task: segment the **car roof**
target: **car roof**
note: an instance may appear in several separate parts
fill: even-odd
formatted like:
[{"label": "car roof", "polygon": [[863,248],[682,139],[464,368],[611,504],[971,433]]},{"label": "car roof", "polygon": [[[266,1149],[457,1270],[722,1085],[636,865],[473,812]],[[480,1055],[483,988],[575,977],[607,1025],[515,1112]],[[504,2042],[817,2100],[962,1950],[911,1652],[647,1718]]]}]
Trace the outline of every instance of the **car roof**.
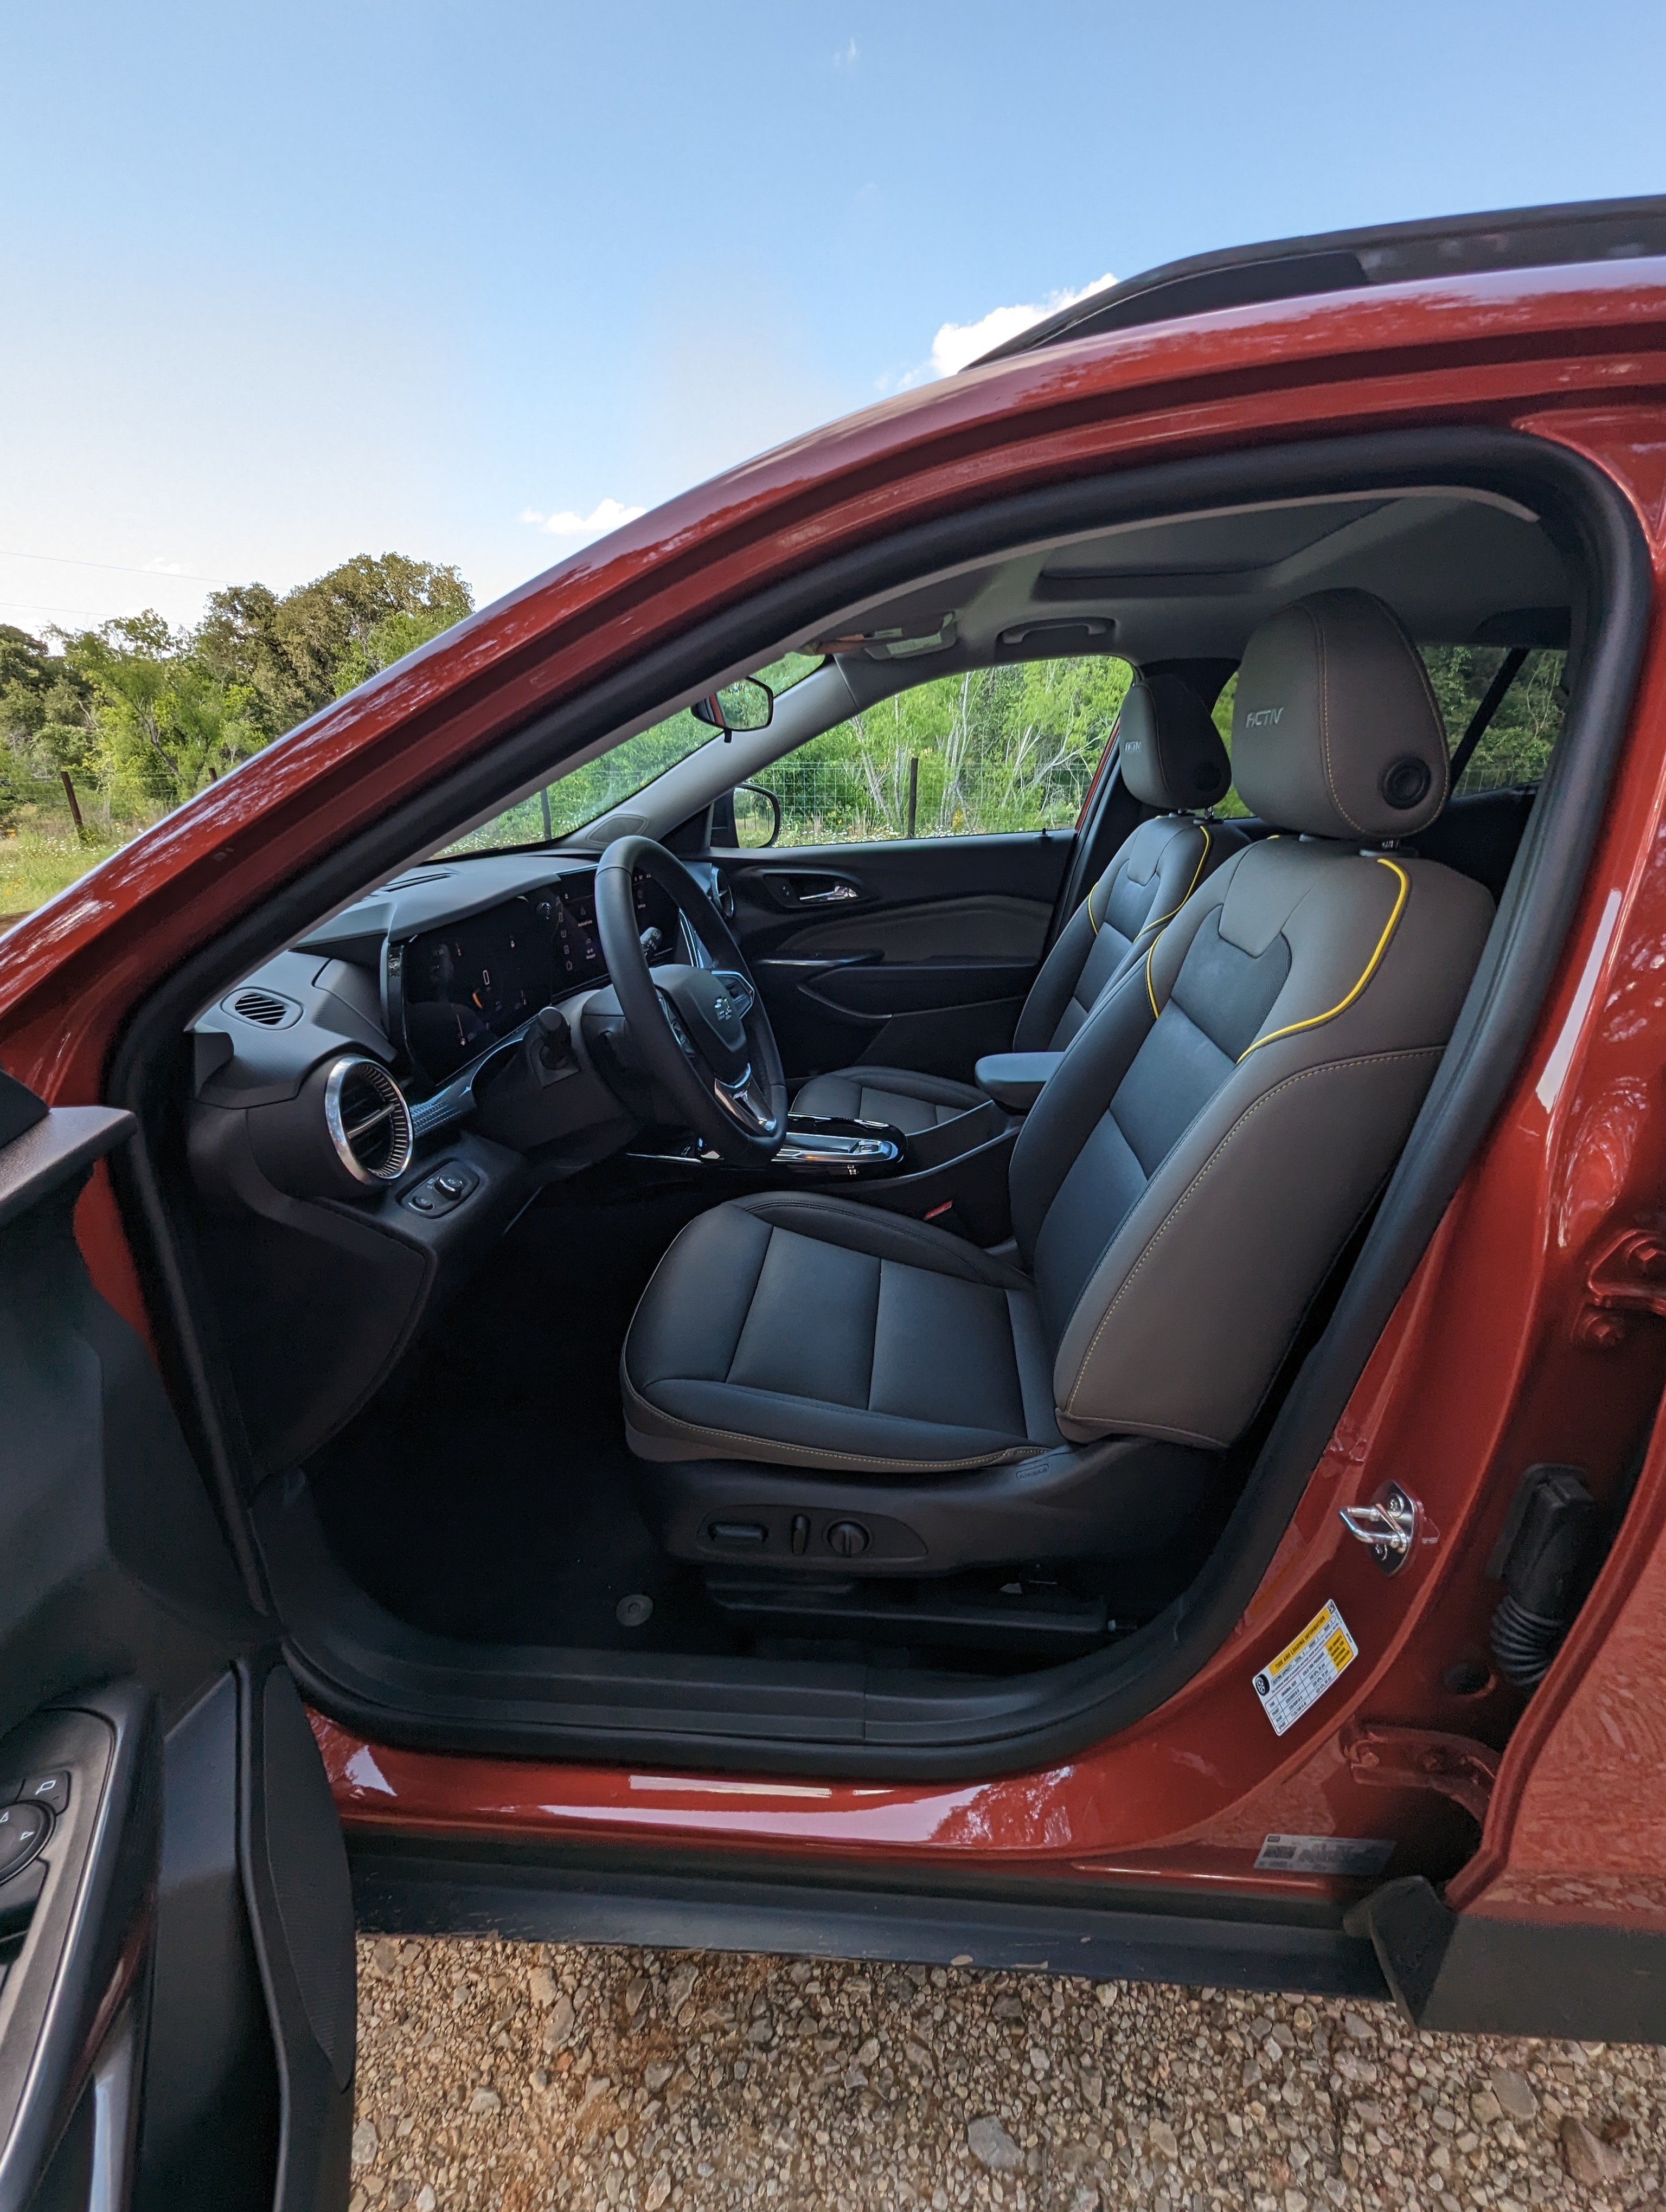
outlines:
[{"label": "car roof", "polygon": [[1666,255],[1666,195],[1559,204],[1444,217],[1252,244],[1177,260],[1098,291],[1037,322],[968,365],[976,368],[1052,345],[1216,310],[1434,277]]}]

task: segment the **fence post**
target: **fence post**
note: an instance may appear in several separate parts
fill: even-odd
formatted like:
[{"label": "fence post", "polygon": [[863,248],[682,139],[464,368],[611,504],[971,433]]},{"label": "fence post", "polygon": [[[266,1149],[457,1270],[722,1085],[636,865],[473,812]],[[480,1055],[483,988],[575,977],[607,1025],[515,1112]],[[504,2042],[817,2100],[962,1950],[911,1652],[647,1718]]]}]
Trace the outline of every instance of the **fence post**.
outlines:
[{"label": "fence post", "polygon": [[70,772],[66,769],[60,769],[60,777],[78,842],[85,842],[87,834],[80,806]]},{"label": "fence post", "polygon": [[910,755],[909,763],[906,813],[906,837],[910,840],[915,838],[916,832],[919,762],[918,755]]}]

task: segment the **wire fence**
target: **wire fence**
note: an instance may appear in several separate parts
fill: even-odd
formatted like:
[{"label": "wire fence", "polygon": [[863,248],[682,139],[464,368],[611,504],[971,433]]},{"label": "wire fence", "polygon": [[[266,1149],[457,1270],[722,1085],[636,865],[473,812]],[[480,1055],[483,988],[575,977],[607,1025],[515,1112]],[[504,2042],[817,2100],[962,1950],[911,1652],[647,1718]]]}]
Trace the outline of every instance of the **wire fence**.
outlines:
[{"label": "wire fence", "polygon": [[[787,847],[1034,830],[1069,826],[1077,817],[1096,763],[1076,753],[1049,764],[1046,775],[1031,780],[1012,774],[1009,763],[976,763],[971,773],[938,755],[897,751],[887,756],[781,761],[758,773],[751,781],[776,797],[782,815],[777,845]],[[764,842],[769,824],[761,817],[756,842]]]}]

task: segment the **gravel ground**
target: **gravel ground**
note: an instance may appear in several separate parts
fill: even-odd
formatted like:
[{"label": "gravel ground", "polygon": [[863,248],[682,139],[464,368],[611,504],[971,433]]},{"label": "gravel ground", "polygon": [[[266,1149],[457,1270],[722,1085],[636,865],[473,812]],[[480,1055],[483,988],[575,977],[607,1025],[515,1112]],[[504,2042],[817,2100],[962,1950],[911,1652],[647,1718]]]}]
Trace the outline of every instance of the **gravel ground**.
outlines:
[{"label": "gravel ground", "polygon": [[351,2212],[528,2212],[534,2207],[835,2208],[1006,2206],[1028,2212],[1210,2212],[1216,2204],[1256,2212],[1553,2207],[1596,2212],[1662,2205],[1666,2129],[1660,2050],[1435,2036],[1406,2030],[1389,2007],[989,1972],[564,1946],[381,1939],[361,1945],[360,2045]]}]

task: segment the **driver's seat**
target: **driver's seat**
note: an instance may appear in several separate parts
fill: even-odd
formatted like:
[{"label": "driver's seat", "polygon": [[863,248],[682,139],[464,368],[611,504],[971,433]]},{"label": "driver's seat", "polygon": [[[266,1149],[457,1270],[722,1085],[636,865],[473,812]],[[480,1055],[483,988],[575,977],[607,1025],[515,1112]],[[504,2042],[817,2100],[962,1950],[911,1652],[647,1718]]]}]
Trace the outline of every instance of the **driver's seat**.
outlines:
[{"label": "driver's seat", "polygon": [[1445,736],[1420,657],[1391,610],[1365,592],[1319,593],[1265,623],[1248,645],[1235,696],[1233,767],[1244,800],[1285,832],[1241,850],[1194,893],[1142,963],[1106,994],[1072,1042],[1021,1133],[1012,1160],[1012,1256],[989,1254],[933,1226],[834,1197],[775,1192],[724,1203],[690,1223],[669,1249],[639,1305],[622,1357],[626,1425],[649,1523],[677,1557],[796,1571],[930,1575],[980,1565],[1143,1551],[1169,1540],[1195,1510],[1220,1456],[1251,1422],[1315,1294],[1393,1165],[1440,1059],[1490,926],[1492,902],[1480,885],[1400,847],[1440,812],[1448,784]]}]

